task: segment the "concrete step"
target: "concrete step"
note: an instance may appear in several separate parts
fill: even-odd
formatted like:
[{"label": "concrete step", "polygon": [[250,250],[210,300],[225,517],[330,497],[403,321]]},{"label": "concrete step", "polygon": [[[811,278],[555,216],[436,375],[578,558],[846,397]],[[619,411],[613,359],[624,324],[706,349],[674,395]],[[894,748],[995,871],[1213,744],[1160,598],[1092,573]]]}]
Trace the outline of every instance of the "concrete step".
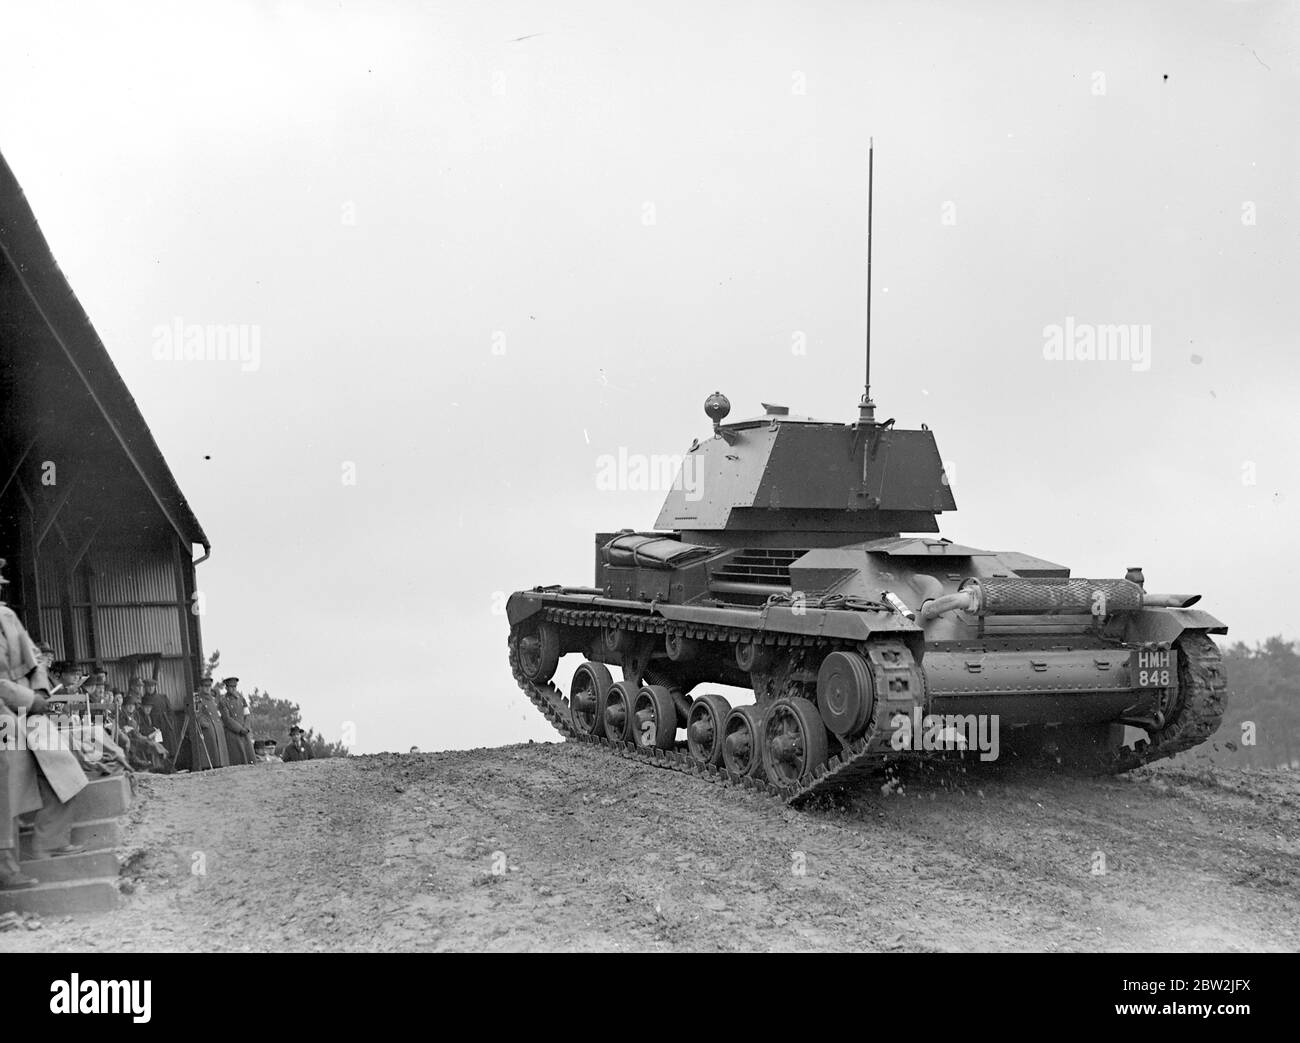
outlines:
[{"label": "concrete step", "polygon": [[119,871],[117,856],[111,851],[88,851],[80,855],[56,857],[39,860],[24,860],[19,863],[23,874],[45,883],[115,877]]},{"label": "concrete step", "polygon": [[110,818],[125,815],[131,804],[130,784],[124,776],[95,778],[72,799],[75,823]]},{"label": "concrete step", "polygon": [[[76,823],[71,830],[71,843],[84,845],[89,851],[97,851],[117,847],[120,839],[120,826],[116,817]],[[20,858],[30,858],[32,834],[25,830],[20,833]]]},{"label": "concrete step", "polygon": [[110,911],[120,905],[121,897],[117,887],[117,881],[115,877],[95,879],[44,883],[26,890],[0,891],[0,913],[8,912],[31,913],[43,916],[56,916]]}]

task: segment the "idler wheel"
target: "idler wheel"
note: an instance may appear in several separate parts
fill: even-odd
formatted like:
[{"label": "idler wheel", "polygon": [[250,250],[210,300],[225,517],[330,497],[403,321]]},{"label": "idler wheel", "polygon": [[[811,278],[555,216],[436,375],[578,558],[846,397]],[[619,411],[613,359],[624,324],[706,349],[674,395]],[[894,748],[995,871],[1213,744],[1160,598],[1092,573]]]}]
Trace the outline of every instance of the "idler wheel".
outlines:
[{"label": "idler wheel", "polygon": [[605,701],[613,682],[610,672],[604,664],[585,661],[575,671],[570,689],[570,702],[571,720],[576,730],[583,734],[599,735],[604,733]]},{"label": "idler wheel", "polygon": [[686,725],[688,750],[693,760],[700,765],[720,766],[723,762],[724,730],[725,721],[731,710],[729,702],[721,695],[709,693],[698,697],[691,706]]},{"label": "idler wheel", "polygon": [[761,752],[763,767],[769,781],[781,788],[792,788],[811,775],[815,768],[826,761],[828,752],[827,732],[817,709],[811,701],[801,698],[783,697],[771,702],[763,719]]},{"label": "idler wheel", "polygon": [[603,727],[606,738],[614,742],[633,742],[635,719],[633,708],[638,689],[634,683],[627,681],[620,681],[613,684],[607,691],[603,717]]},{"label": "idler wheel", "polygon": [[523,632],[518,643],[520,668],[527,680],[535,684],[545,684],[553,677],[557,669],[560,656],[560,645],[558,628],[548,623],[543,623]]},{"label": "idler wheel", "polygon": [[835,651],[826,656],[819,670],[817,684],[817,706],[822,720],[828,730],[845,742],[857,739],[863,732],[870,718],[875,699],[874,684],[869,666],[863,657],[854,652]]},{"label": "idler wheel", "polygon": [[675,741],[677,725],[677,709],[671,692],[667,687],[659,685],[647,685],[638,692],[633,704],[634,716],[633,740],[639,747],[671,748]]},{"label": "idler wheel", "polygon": [[723,763],[727,770],[741,776],[762,778],[761,734],[762,712],[757,705],[744,705],[733,708],[725,719],[723,731]]}]

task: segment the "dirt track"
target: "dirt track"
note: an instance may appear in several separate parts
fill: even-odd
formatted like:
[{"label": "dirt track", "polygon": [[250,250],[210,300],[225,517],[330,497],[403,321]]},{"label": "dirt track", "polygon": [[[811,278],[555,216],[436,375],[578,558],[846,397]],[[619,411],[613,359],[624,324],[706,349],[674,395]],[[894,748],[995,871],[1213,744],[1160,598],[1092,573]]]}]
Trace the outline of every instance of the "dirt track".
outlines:
[{"label": "dirt track", "polygon": [[1300,780],[1293,774],[1163,766],[1113,780],[1046,775],[1006,767],[963,774],[959,766],[905,776],[902,792],[861,791],[839,805],[794,812],[771,800],[567,745],[532,745],[420,755],[380,755],[293,765],[261,765],[190,776],[144,779],[127,833],[124,907],[106,916],[0,935],[0,950],[494,949],[1257,950],[1300,950]]}]

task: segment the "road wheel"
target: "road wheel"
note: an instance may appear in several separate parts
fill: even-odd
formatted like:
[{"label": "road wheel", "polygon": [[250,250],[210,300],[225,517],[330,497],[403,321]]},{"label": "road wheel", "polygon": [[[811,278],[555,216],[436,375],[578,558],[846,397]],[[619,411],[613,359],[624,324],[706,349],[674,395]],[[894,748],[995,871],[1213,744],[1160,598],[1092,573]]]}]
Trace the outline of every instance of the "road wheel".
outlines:
[{"label": "road wheel", "polygon": [[638,746],[670,749],[675,742],[677,723],[677,710],[671,691],[666,687],[658,685],[647,685],[638,692],[633,704],[634,712],[633,740]]},{"label": "road wheel", "polygon": [[738,775],[759,778],[763,777],[761,750],[761,735],[762,711],[757,705],[744,705],[733,708],[725,719],[723,733],[723,763],[727,770]]},{"label": "road wheel", "polygon": [[710,693],[699,696],[693,703],[687,721],[687,741],[689,753],[695,762],[701,765],[719,766],[723,763],[724,727],[726,719],[731,710],[729,702],[721,695]]},{"label": "road wheel", "polygon": [[627,681],[618,681],[607,690],[603,723],[605,737],[614,742],[632,742],[635,719],[632,708],[638,691],[637,686]]},{"label": "road wheel", "polygon": [[763,766],[769,781],[781,788],[793,788],[801,781],[811,776],[815,768],[826,761],[828,752],[827,732],[818,710],[811,701],[801,698],[782,697],[769,704],[763,723],[761,751]]},{"label": "road wheel", "polygon": [[575,671],[570,690],[570,707],[572,724],[581,734],[603,735],[606,698],[613,681],[609,670],[604,664],[585,661]]}]

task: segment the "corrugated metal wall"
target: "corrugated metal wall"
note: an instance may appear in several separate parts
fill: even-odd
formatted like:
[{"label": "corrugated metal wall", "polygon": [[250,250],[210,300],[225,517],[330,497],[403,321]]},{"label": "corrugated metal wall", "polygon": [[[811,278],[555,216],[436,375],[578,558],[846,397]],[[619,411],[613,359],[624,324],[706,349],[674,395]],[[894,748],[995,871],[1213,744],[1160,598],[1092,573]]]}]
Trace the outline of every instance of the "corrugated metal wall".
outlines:
[{"label": "corrugated metal wall", "polygon": [[160,548],[128,548],[122,547],[94,548],[91,553],[92,570],[89,593],[97,604],[164,602],[174,605],[178,597],[172,549],[169,544]]},{"label": "corrugated metal wall", "polygon": [[66,657],[64,650],[66,646],[63,635],[62,620],[60,610],[56,607],[51,608],[42,608],[40,615],[40,624],[38,636],[52,645],[58,651],[60,659]]},{"label": "corrugated metal wall", "polygon": [[[59,656],[85,664],[96,661],[106,666],[110,685],[125,690],[136,665],[120,661],[132,656],[161,656],[156,675],[161,689],[177,709],[183,706],[190,693],[186,655],[187,605],[182,608],[177,572],[178,560],[171,533],[165,530],[152,540],[118,541],[92,546],[76,570],[71,587],[71,641],[66,633],[62,591],[63,566],[56,556],[43,565],[40,575],[41,609],[40,636],[51,643]],[[145,675],[151,675],[152,666],[144,666]],[[190,567],[182,557],[181,568]]]}]

